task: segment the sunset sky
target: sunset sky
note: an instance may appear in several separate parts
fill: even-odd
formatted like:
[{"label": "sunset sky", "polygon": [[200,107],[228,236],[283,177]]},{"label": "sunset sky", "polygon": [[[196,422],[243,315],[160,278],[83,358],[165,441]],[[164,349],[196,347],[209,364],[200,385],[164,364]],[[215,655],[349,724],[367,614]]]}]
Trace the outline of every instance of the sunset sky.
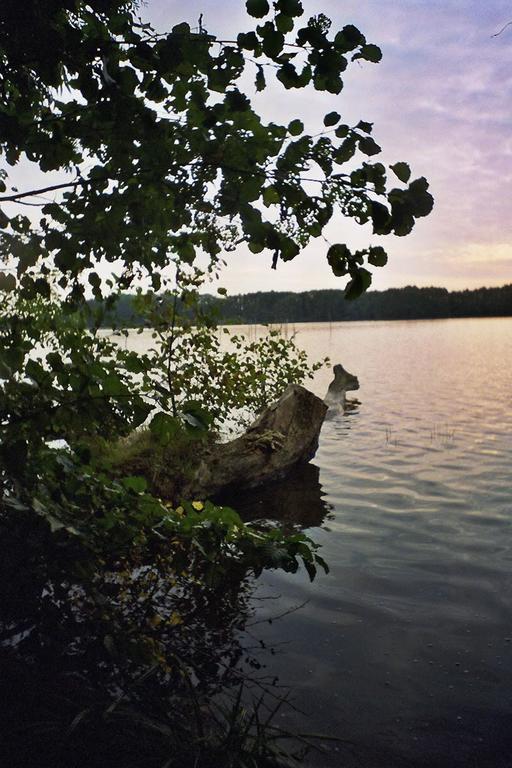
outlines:
[{"label": "sunset sky", "polygon": [[[328,239],[359,247],[381,240],[388,250],[391,262],[374,277],[373,287],[382,288],[412,284],[458,288],[498,285],[512,281],[512,224],[510,194],[512,174],[512,26],[497,37],[491,37],[512,19],[512,4],[507,0],[303,0],[306,18],[320,12],[327,13],[336,28],[352,22],[384,50],[381,64],[353,64],[346,74],[344,91],[338,96],[290,93],[279,86],[253,99],[266,118],[285,121],[294,116],[305,117],[307,131],[321,131],[323,113],[335,108],[347,123],[364,119],[374,123],[374,136],[384,149],[383,162],[410,161],[414,176],[427,176],[436,201],[434,213],[419,221],[413,234],[405,238],[375,238],[370,231],[339,219],[330,228]],[[300,290],[340,287],[340,280],[332,275],[325,259],[325,243],[318,241],[291,263],[281,263],[276,272],[269,270],[269,257],[252,255],[243,249],[232,255],[222,282],[232,293],[253,290]],[[148,0],[141,13],[163,31],[182,19],[194,26],[201,11],[208,31],[223,38],[250,27],[251,22],[245,14],[243,0]]]}]

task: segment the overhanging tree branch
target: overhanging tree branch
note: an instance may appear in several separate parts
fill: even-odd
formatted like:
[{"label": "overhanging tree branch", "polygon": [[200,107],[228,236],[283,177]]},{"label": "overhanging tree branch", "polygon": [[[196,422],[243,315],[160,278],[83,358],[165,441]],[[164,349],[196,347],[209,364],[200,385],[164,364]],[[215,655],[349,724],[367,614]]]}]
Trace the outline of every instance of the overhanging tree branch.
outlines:
[{"label": "overhanging tree branch", "polygon": [[75,181],[57,184],[42,188],[32,190],[7,196],[0,196],[0,202],[17,202],[17,201],[27,197],[34,197],[49,192],[70,187],[75,187],[89,183],[86,179],[80,179]]},{"label": "overhanging tree branch", "polygon": [[[49,192],[70,187],[86,186],[92,184],[94,180],[88,179],[81,179],[71,182],[67,182],[46,187],[31,190],[6,196],[0,196],[0,202],[18,202],[27,197],[36,197]],[[254,176],[273,177],[279,180],[280,172],[276,169],[245,169],[223,164],[212,164],[202,161],[192,162],[183,167],[214,167],[221,171],[226,171],[248,176]],[[298,175],[292,178],[295,181],[321,183],[334,179],[338,181],[349,178],[348,174],[338,173],[327,176],[323,179]],[[22,203],[26,205],[45,205],[48,201],[41,203]],[[141,169],[138,173],[145,172],[145,169]],[[149,168],[147,172],[151,172]]]}]

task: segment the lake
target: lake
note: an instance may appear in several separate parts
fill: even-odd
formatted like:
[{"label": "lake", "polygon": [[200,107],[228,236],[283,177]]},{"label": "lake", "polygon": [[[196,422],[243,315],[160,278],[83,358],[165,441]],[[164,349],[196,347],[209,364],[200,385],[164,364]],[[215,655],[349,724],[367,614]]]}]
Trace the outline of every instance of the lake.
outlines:
[{"label": "lake", "polygon": [[[252,501],[252,514],[273,507],[308,526],[330,566],[329,576],[320,574],[312,585],[304,573],[288,576],[274,573],[259,579],[259,596],[281,595],[280,601],[263,601],[258,608],[259,619],[308,603],[272,624],[258,624],[253,631],[276,650],[276,655],[260,654],[267,672],[292,688],[294,702],[303,712],[282,713],[282,726],[339,736],[351,743],[327,744],[328,754],[310,758],[309,765],[384,768],[392,766],[435,768],[511,768],[512,756],[512,318],[342,323],[295,326],[297,342],[316,358],[326,355],[360,377],[359,408],[324,425],[313,469]],[[311,387],[323,396],[332,375],[322,370]]]},{"label": "lake", "polygon": [[[263,650],[258,657],[269,675],[290,686],[299,711],[281,711],[277,724],[304,732],[320,732],[347,740],[343,743],[326,742],[327,754],[309,758],[308,766],[375,768],[511,768],[512,752],[512,318],[487,319],[337,323],[294,326],[297,342],[315,359],[328,355],[360,378],[357,409],[324,424],[316,459],[302,472],[245,502],[245,511],[252,516],[274,513],[301,523],[321,546],[331,572],[310,583],[306,574],[266,573],[257,584],[257,597],[280,596],[280,600],[256,601],[258,620],[303,605],[277,621],[256,624],[252,632],[275,650],[275,656]],[[311,388],[323,397],[331,377],[329,369],[318,373]]]}]

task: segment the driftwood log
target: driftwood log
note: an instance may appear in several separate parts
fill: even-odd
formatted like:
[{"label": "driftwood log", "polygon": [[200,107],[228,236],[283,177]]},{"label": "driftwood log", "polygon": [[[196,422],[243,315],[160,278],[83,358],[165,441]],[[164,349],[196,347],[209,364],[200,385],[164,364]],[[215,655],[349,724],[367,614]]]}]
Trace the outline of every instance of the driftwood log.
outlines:
[{"label": "driftwood log", "polygon": [[[347,409],[346,391],[351,391],[358,390],[360,385],[357,377],[345,370],[341,364],[337,364],[333,367],[334,379],[330,384],[327,392],[324,401],[331,411],[335,409],[342,410]],[[360,401],[353,401],[358,403]]]},{"label": "driftwood log", "polygon": [[265,409],[244,434],[228,443],[214,445],[203,455],[193,476],[189,479],[187,487],[181,489],[184,498],[202,498],[213,497],[220,493],[258,487],[271,481],[286,476],[294,467],[309,462],[317,450],[319,435],[328,406],[313,393],[299,385],[291,384],[277,401]]},{"label": "driftwood log", "polygon": [[[304,468],[315,454],[318,447],[319,435],[325,418],[333,418],[355,404],[346,400],[346,391],[359,389],[358,379],[338,364],[332,369],[335,375],[324,401],[302,386],[290,384],[277,401],[266,408],[243,435],[227,443],[198,444],[198,450],[191,455],[160,455],[152,447],[144,444],[123,461],[118,470],[121,476],[140,475],[147,479],[150,492],[160,497],[176,503],[183,499],[228,498],[236,499],[240,491],[266,486],[283,478],[293,472],[295,479],[306,472]],[[321,502],[320,516],[326,513]]]}]

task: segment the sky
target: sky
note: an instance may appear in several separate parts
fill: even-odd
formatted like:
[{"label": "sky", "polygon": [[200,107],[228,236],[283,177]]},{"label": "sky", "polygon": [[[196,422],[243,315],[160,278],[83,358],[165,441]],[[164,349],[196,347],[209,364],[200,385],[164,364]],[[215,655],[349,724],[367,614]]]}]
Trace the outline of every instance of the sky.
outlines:
[{"label": "sky", "polygon": [[[432,215],[418,221],[413,233],[405,238],[373,236],[369,227],[360,227],[339,217],[331,224],[327,235],[332,242],[343,241],[355,249],[376,243],[387,246],[389,264],[375,273],[372,288],[382,289],[410,285],[435,285],[455,289],[501,285],[512,281],[512,218],[510,214],[512,174],[512,26],[493,37],[512,17],[511,0],[302,0],[306,19],[322,11],[332,19],[334,29],[351,22],[384,51],[381,64],[355,63],[346,71],[345,86],[340,95],[295,93],[276,86],[259,96],[254,93],[254,103],[266,119],[281,121],[301,116],[310,132],[321,131],[323,114],[336,109],[347,123],[356,124],[360,118],[374,123],[374,136],[383,149],[382,161],[389,164],[401,159],[410,163],[414,177],[427,176],[436,202]],[[233,293],[261,290],[306,290],[342,287],[325,260],[326,244],[318,239],[292,262],[279,264],[277,271],[271,271],[269,255],[253,255],[243,248],[230,256],[220,283]],[[200,12],[207,31],[224,38],[250,28],[251,21],[245,14],[243,0],[146,0],[141,13],[163,31],[182,20],[196,26]]]}]

